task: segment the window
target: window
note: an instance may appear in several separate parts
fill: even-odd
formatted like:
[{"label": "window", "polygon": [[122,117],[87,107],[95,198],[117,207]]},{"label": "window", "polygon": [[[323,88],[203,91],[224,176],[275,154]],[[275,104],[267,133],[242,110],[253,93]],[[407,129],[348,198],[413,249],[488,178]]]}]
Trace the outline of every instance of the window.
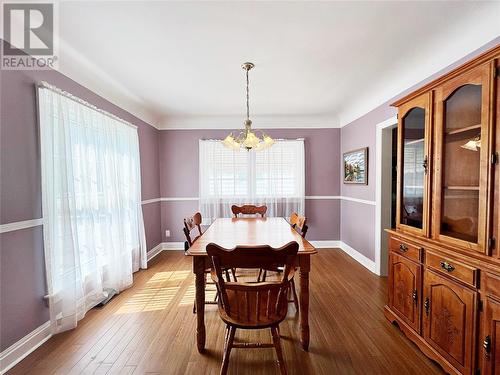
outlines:
[{"label": "window", "polygon": [[423,140],[406,142],[404,152],[404,195],[408,197],[421,197],[423,193],[424,179],[424,150],[422,146]]},{"label": "window", "polygon": [[210,140],[200,140],[199,147],[200,185],[200,211],[205,220],[210,221],[218,217],[231,217],[230,206],[234,204],[247,204],[268,205],[268,216],[289,216],[293,211],[304,214],[304,140],[284,140],[278,141],[269,149],[257,152],[253,151],[247,152],[243,150],[233,151],[224,147],[220,141]]},{"label": "window", "polygon": [[138,134],[136,127],[98,109],[48,84],[43,84],[38,89],[40,128],[42,184],[42,204],[44,219],[44,245],[50,313],[53,333],[73,328],[88,310],[103,300],[112,289],[118,293],[132,284],[132,272],[141,267],[146,268],[146,248],[141,203],[141,189]]}]

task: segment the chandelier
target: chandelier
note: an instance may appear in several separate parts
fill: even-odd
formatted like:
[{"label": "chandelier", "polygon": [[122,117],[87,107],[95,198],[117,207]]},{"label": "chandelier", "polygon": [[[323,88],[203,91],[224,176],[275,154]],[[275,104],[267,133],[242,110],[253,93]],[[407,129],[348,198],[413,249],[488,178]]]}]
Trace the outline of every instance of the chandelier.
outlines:
[{"label": "chandelier", "polygon": [[263,150],[272,146],[275,141],[261,130],[256,130],[261,133],[259,137],[251,128],[252,122],[249,118],[249,72],[255,65],[249,62],[247,62],[241,65],[246,72],[246,100],[247,118],[244,123],[245,129],[239,133],[236,137],[231,133],[222,141],[223,145],[230,149],[237,150],[244,147],[247,151],[254,150]]}]

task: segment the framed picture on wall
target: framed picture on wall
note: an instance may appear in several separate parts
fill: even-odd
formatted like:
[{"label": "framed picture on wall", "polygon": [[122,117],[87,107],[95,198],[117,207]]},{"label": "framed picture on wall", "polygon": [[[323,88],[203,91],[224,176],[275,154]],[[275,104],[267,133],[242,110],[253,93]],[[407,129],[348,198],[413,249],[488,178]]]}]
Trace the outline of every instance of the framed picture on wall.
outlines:
[{"label": "framed picture on wall", "polygon": [[344,153],[343,156],[344,175],[343,182],[346,184],[368,184],[368,147],[366,147]]}]

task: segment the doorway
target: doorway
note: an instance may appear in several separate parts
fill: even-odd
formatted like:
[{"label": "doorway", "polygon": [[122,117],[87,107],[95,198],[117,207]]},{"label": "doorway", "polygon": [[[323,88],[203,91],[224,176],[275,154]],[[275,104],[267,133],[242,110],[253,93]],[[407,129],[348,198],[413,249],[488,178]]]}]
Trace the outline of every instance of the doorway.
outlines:
[{"label": "doorway", "polygon": [[376,125],[376,168],[377,172],[376,179],[376,206],[375,229],[375,261],[377,274],[383,276],[387,275],[387,264],[388,258],[387,235],[385,229],[395,227],[396,205],[396,179],[397,157],[396,153],[397,147],[397,117],[394,116]]}]

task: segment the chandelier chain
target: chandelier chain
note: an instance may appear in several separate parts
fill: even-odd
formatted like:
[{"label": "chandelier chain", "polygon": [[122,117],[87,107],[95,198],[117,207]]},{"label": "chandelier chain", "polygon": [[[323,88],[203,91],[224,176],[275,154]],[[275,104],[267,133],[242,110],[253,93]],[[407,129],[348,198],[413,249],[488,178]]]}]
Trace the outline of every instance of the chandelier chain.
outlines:
[{"label": "chandelier chain", "polygon": [[249,69],[247,69],[246,72],[246,100],[247,116],[247,120],[249,120]]},{"label": "chandelier chain", "polygon": [[247,118],[245,122],[245,128],[236,137],[231,133],[222,141],[223,145],[230,149],[235,150],[242,148],[246,149],[247,151],[254,150],[258,151],[260,150],[264,150],[272,146],[275,142],[271,137],[267,135],[261,129],[260,131],[261,136],[258,136],[251,128],[252,123],[250,120],[249,93],[249,70],[253,68],[254,64],[250,62],[245,62],[240,66],[246,71],[246,109]]}]

